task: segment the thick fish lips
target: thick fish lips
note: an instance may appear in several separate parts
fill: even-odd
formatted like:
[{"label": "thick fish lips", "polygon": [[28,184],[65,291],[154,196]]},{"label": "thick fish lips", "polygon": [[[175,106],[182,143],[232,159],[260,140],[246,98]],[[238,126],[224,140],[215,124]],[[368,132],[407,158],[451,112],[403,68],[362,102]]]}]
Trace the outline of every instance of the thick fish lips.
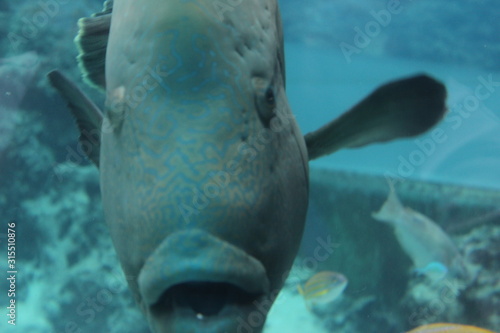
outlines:
[{"label": "thick fish lips", "polygon": [[233,245],[203,231],[195,229],[175,233],[166,238],[148,259],[141,271],[138,278],[139,290],[144,301],[149,308],[150,315],[154,318],[184,317],[188,320],[201,319],[210,320],[225,319],[234,321],[235,316],[244,316],[254,310],[256,302],[269,293],[269,282],[263,265],[256,259]]}]

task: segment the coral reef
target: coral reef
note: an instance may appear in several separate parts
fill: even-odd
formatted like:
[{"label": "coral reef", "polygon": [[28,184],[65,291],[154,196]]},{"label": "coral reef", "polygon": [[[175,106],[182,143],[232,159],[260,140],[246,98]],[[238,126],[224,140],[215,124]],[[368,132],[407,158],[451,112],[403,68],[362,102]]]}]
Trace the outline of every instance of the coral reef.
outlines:
[{"label": "coral reef", "polygon": [[102,330],[105,326],[109,332],[123,332],[129,330],[147,333],[147,329],[128,292],[125,280],[118,264],[105,227],[101,219],[98,195],[91,199],[85,188],[92,182],[89,178],[95,179],[95,170],[86,167],[70,173],[72,177],[79,173],[84,182],[66,183],[80,186],[66,186],[23,202],[22,208],[26,213],[22,220],[15,221],[26,229],[27,224],[32,238],[26,235],[19,240],[17,248],[30,253],[22,255],[17,264],[23,278],[18,284],[18,289],[23,291],[17,301],[23,317],[30,320],[19,320],[17,327],[22,330],[36,333],[41,332],[64,332],[68,327],[81,328],[84,332]]},{"label": "coral reef", "polygon": [[[55,68],[63,69],[70,77],[76,80],[81,76],[76,65],[77,49],[72,41],[78,32],[77,22],[79,18],[100,10],[103,2],[99,0],[88,0],[75,2],[55,0],[27,1],[13,1],[9,0],[0,9],[0,35],[4,37],[0,39],[0,53],[2,57],[7,57],[21,54],[27,52],[36,52],[39,57],[39,70],[35,78],[37,87],[48,88],[48,84],[44,74]],[[46,89],[47,93],[52,94],[51,89]]]},{"label": "coral reef", "polygon": [[406,180],[397,184],[396,188],[403,204],[431,218],[447,230],[462,254],[468,273],[465,280],[446,276],[444,280],[433,282],[424,276],[414,273],[410,260],[396,241],[393,232],[388,226],[377,222],[370,216],[371,212],[376,211],[387,196],[388,189],[385,177],[356,174],[351,172],[319,170],[313,168],[311,172],[311,206],[313,214],[309,216],[307,228],[313,223],[323,225],[316,234],[306,234],[301,251],[301,258],[314,258],[314,248],[310,244],[317,244],[317,237],[331,237],[335,247],[331,254],[314,264],[315,271],[330,270],[341,272],[350,280],[339,307],[332,306],[330,314],[319,314],[329,331],[342,332],[362,331],[376,333],[384,326],[384,332],[402,332],[423,323],[442,321],[472,324],[495,330],[499,329],[500,309],[498,305],[499,285],[499,215],[495,214],[500,196],[498,191],[441,184],[437,184]]},{"label": "coral reef", "polygon": [[403,307],[413,311],[408,318],[408,325],[413,326],[436,322],[452,322],[474,324],[478,326],[497,330],[500,326],[500,277],[500,225],[496,225],[500,220],[498,219],[492,224],[480,225],[464,235],[459,235],[454,237],[456,244],[463,252],[465,266],[469,274],[467,281],[462,280],[446,278],[436,283],[432,283],[422,277],[414,276],[409,282],[407,292],[401,303]]},{"label": "coral reef", "polygon": [[[3,213],[0,238],[4,236],[8,222],[16,222],[16,264],[18,271],[16,301],[19,311],[19,318],[15,327],[22,331],[38,333],[75,331],[80,327],[83,332],[96,331],[122,332],[126,331],[147,332],[147,328],[128,291],[125,278],[119,267],[102,217],[97,170],[79,155],[75,144],[76,130],[70,117],[51,117],[52,114],[68,114],[61,101],[52,101],[45,86],[37,84],[36,78],[44,77],[38,64],[40,57],[32,51],[19,56],[0,60],[0,92],[4,98],[0,99],[0,169],[2,176],[0,183],[0,209]],[[1,290],[8,290],[8,281],[3,279],[0,283]],[[8,293],[2,293],[0,300],[3,304]],[[6,242],[0,241],[4,254]],[[35,65],[25,66],[33,60]]]},{"label": "coral reef", "polygon": [[122,332],[126,331],[147,332],[147,328],[129,293],[124,276],[120,269],[105,225],[103,221],[97,182],[98,176],[94,166],[77,166],[67,161],[57,166],[57,175],[52,178],[49,189],[45,188],[28,199],[21,200],[19,207],[23,214],[16,213],[12,220],[17,222],[19,235],[17,247],[19,250],[17,267],[24,278],[18,282],[18,289],[23,291],[17,299],[18,306],[22,311],[22,315],[30,321],[19,320],[17,326],[24,331],[35,332],[65,332],[70,326],[72,330],[81,329],[85,332],[105,330],[111,332]]}]

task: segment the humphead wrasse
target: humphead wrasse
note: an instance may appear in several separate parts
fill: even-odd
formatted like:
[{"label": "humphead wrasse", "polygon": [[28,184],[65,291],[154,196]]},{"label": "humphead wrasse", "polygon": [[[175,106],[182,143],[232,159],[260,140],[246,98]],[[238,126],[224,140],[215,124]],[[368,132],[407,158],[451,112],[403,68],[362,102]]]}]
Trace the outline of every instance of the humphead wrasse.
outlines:
[{"label": "humphead wrasse", "polygon": [[426,325],[419,327],[407,332],[408,333],[495,333],[495,332],[473,326],[455,324],[445,323],[437,323],[433,324]]},{"label": "humphead wrasse", "polygon": [[276,0],[252,0],[223,2],[208,0],[116,0],[106,2],[103,11],[79,21],[80,31],[77,41],[80,51],[79,61],[88,82],[105,92],[104,113],[58,70],[48,74],[51,83],[67,101],[81,131],[80,144],[91,161],[99,168],[103,208],[113,242],[131,291],[154,332],[211,332],[262,331],[268,311],[282,287],[298,250],[304,226],[308,200],[308,161],[343,148],[351,148],[423,133],[439,121],[445,112],[446,89],[442,84],[424,74],[392,82],[380,87],[342,116],[314,132],[302,136],[289,107],[285,91],[285,70],[282,25]]}]

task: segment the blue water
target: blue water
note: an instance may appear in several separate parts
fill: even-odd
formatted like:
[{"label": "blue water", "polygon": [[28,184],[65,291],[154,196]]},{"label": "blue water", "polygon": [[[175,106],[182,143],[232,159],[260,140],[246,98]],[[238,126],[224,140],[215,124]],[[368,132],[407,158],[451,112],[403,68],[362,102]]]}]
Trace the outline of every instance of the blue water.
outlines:
[{"label": "blue water", "polygon": [[[412,139],[349,151],[343,151],[314,162],[313,166],[354,170],[379,174],[388,173],[405,178],[440,181],[481,187],[500,188],[500,155],[496,152],[500,142],[497,135],[500,124],[500,75],[499,38],[494,32],[498,27],[496,15],[499,11],[498,5],[491,1],[462,1],[451,3],[444,1],[375,1],[337,2],[319,0],[307,3],[298,1],[281,2],[284,15],[287,58],[288,97],[303,132],[306,133],[319,127],[353,105],[380,84],[398,78],[421,72],[431,74],[446,84],[448,91],[448,106],[450,110],[445,121],[435,127],[443,130],[445,137],[434,145],[428,144],[423,150],[420,145],[433,137],[429,134],[419,137],[420,146]],[[487,95],[476,105],[477,99],[471,99],[481,82],[481,78],[489,78],[497,84],[488,91],[481,88]],[[365,33],[365,39],[360,39],[359,53],[342,53],[342,45],[355,46],[360,31]],[[458,112],[465,103],[470,103],[462,114]],[[388,16],[390,4],[395,11]]]},{"label": "blue water", "polygon": [[349,65],[338,49],[311,48],[307,49],[295,44],[287,44],[288,85],[287,89],[291,105],[303,132],[307,133],[318,128],[355,104],[375,88],[384,82],[422,72],[430,74],[446,84],[448,91],[448,113],[445,120],[435,127],[443,131],[437,143],[430,132],[417,138],[382,144],[337,153],[312,162],[313,166],[344,169],[380,174],[389,173],[403,178],[438,181],[472,186],[500,188],[500,154],[496,151],[500,144],[500,138],[497,134],[500,130],[500,90],[497,86],[489,97],[477,105],[473,104],[461,114],[457,111],[469,95],[473,97],[475,88],[481,85],[481,78],[487,79],[491,76],[495,82],[500,82],[500,72],[471,67],[379,56],[360,56]]},{"label": "blue water", "polygon": [[[101,10],[102,0],[64,1],[0,0],[0,217],[2,228],[0,232],[0,305],[3,310],[9,284],[4,277],[7,271],[6,261],[7,223],[14,221],[17,226],[18,290],[18,327],[7,326],[5,311],[0,312],[0,332],[52,333],[72,330],[71,323],[76,323],[85,332],[148,332],[144,320],[132,300],[102,216],[97,169],[80,156],[69,155],[68,151],[77,147],[78,132],[69,111],[47,82],[46,73],[53,68],[61,68],[76,81],[80,76],[75,59],[77,51],[72,41],[77,31],[76,19]],[[428,133],[417,137],[350,150],[343,150],[311,162],[311,169],[345,170],[426,182],[500,190],[500,40],[498,36],[500,8],[498,1],[397,0],[281,0],[280,4],[284,26],[288,100],[303,134],[313,131],[343,113],[379,86],[392,80],[424,72],[443,82],[448,90],[448,112],[444,120]],[[493,278],[500,270],[498,244],[500,237],[498,211],[488,212],[484,229],[477,228],[464,236],[461,243],[471,245],[466,249],[485,266],[479,269],[492,279],[481,284],[494,286]],[[293,284],[286,287],[290,298],[276,305],[283,310],[269,320],[269,333],[286,331],[282,325],[294,325],[294,320],[318,324],[319,319],[305,309]],[[318,246],[315,239],[332,234],[332,222],[337,216],[324,216],[324,207],[333,205],[326,199],[311,203],[301,252],[314,253]],[[111,298],[107,296],[103,310],[95,310],[90,320],[89,308],[89,300],[110,286],[114,286]],[[369,37],[356,53],[346,55],[345,44],[354,46],[360,30]],[[363,301],[363,288],[354,291],[347,288],[352,300],[359,296],[351,305],[352,314],[362,301],[371,302],[369,294]],[[361,314],[373,321],[374,332],[390,332],[371,315],[381,309]],[[485,323],[490,327],[500,328],[500,313],[497,307],[484,310],[498,321]],[[359,216],[369,217],[370,211],[361,212],[353,205],[353,220],[345,221],[345,225],[360,223]],[[103,95],[78,82],[98,105],[102,105]],[[398,8],[384,24],[375,22],[391,5]],[[43,18],[44,5],[51,1],[59,3],[48,17]],[[407,275],[393,277],[401,289],[406,289]],[[363,260],[364,256],[353,248],[348,259]],[[333,315],[321,317],[321,324],[341,319]],[[394,253],[396,261],[406,260],[402,251]],[[397,327],[410,327],[399,318],[395,320]],[[397,245],[389,228],[385,236]],[[490,287],[491,295],[498,294],[498,288]],[[445,211],[443,217],[453,216],[453,212]],[[39,20],[35,28],[33,24],[35,16]],[[482,310],[468,303],[476,312]],[[15,35],[24,37],[13,42]]]}]

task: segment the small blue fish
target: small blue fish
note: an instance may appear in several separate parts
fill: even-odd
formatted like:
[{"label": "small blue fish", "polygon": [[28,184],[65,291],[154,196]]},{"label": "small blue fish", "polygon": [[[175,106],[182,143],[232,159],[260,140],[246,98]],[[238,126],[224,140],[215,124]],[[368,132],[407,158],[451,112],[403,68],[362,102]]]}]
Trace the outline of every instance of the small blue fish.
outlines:
[{"label": "small blue fish", "polygon": [[302,286],[298,285],[298,291],[303,296],[307,307],[310,311],[316,304],[328,304],[338,299],[347,286],[348,282],[347,278],[343,274],[331,271],[324,271],[316,274],[312,277]]},{"label": "small blue fish", "polygon": [[417,274],[426,276],[433,281],[439,281],[443,279],[446,275],[448,273],[448,269],[447,266],[440,262],[430,262],[429,264],[422,268],[416,268],[415,271]]}]

